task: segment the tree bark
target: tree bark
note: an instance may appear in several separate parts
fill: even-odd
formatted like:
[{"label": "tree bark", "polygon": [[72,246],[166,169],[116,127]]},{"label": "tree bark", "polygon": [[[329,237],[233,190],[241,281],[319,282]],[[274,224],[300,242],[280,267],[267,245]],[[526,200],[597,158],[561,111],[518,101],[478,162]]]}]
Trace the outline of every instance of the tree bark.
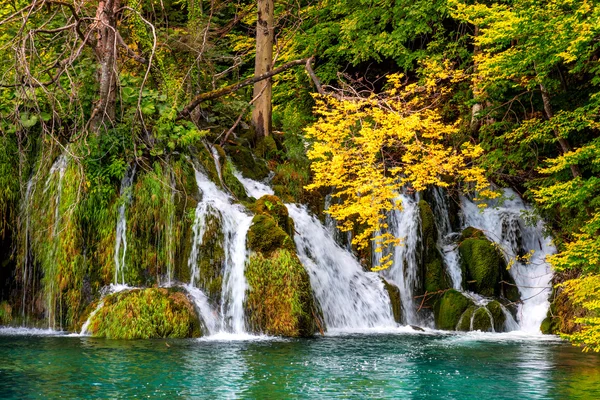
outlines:
[{"label": "tree bark", "polygon": [[[258,15],[256,29],[256,45],[255,76],[259,76],[271,71],[273,60],[274,21],[273,6],[274,8],[273,0],[258,0]],[[256,132],[257,139],[271,135],[272,113],[272,82],[269,76],[269,78],[256,82],[253,91],[253,97],[258,97],[255,103],[252,115],[252,122]]]},{"label": "tree bark", "polygon": [[120,6],[120,0],[99,0],[96,16],[98,31],[98,38],[96,48],[96,55],[99,62],[99,98],[92,112],[90,122],[91,131],[99,135],[102,127],[106,126],[106,123],[113,123],[115,115],[115,104],[117,83],[116,64],[117,32],[117,27],[116,12]]}]

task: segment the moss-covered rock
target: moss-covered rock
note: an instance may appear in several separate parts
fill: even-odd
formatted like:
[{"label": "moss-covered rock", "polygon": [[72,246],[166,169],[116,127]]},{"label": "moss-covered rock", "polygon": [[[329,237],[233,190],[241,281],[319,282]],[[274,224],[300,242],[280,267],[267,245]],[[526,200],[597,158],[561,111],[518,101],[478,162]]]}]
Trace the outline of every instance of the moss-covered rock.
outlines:
[{"label": "moss-covered rock", "polygon": [[492,322],[488,310],[484,307],[480,307],[474,312],[473,319],[473,325],[472,330],[478,330],[484,332],[492,332]]},{"label": "moss-covered rock", "polygon": [[272,216],[264,214],[259,214],[254,216],[251,226],[247,234],[247,249],[257,252],[261,252],[267,255],[278,249],[283,249],[294,250],[295,246],[293,241],[287,233],[278,225],[276,220]]},{"label": "moss-covered rock", "polygon": [[272,135],[268,135],[270,136],[265,136],[260,139],[256,146],[255,150],[255,154],[259,157],[267,160],[272,159],[277,155],[278,151],[277,144],[275,140]]},{"label": "moss-covered rock", "polygon": [[[471,236],[460,243],[459,250],[462,262],[466,272],[467,283],[467,287],[471,290],[482,295],[490,297],[500,294],[500,283],[505,264],[503,257],[492,243],[485,237],[476,237]],[[478,235],[474,229],[473,235]],[[466,236],[464,231],[462,236]]]},{"label": "moss-covered rock", "polygon": [[248,260],[245,273],[249,287],[246,297],[245,306],[247,318],[251,331],[266,334],[290,337],[304,337],[311,336],[317,331],[317,314],[308,275],[295,253],[286,249],[278,249],[268,256],[258,253],[253,253]]},{"label": "moss-covered rock", "polygon": [[8,325],[12,320],[12,308],[8,302],[4,301],[0,303],[0,325]]},{"label": "moss-covered rock", "polygon": [[211,301],[215,304],[219,304],[221,300],[222,280],[223,267],[225,260],[225,253],[223,247],[225,238],[222,230],[221,221],[217,211],[213,211],[212,213],[208,214],[205,220],[204,231],[201,244],[198,249],[198,277],[196,281],[196,286],[202,288]]},{"label": "moss-covered rock", "polygon": [[224,185],[225,185],[229,192],[233,194],[235,198],[240,201],[244,201],[248,200],[248,197],[244,187],[239,180],[235,177],[234,172],[234,167],[232,163],[229,159],[225,158],[222,162],[221,169],[221,173]]},{"label": "moss-covered rock", "polygon": [[386,280],[382,278],[383,284],[384,282],[384,287],[388,293],[390,301],[395,322],[402,323],[402,304],[400,294],[400,290],[397,286],[390,283]]},{"label": "moss-covered rock", "polygon": [[423,249],[424,283],[424,290],[430,293],[451,288],[450,280],[444,267],[442,256],[437,247],[437,230],[435,224],[434,215],[428,203],[422,200],[418,204],[421,221]]},{"label": "moss-covered rock", "polygon": [[485,239],[485,234],[480,230],[476,228],[472,227],[467,227],[461,232],[460,239],[462,241],[468,239]]},{"label": "moss-covered rock", "polygon": [[498,301],[494,300],[487,304],[486,307],[492,316],[493,320],[493,326],[495,332],[502,332],[505,330],[504,325],[505,325],[506,317],[502,309],[502,305]]},{"label": "moss-covered rock", "polygon": [[473,305],[472,301],[461,293],[453,289],[446,291],[442,297],[438,300],[434,306],[434,316],[436,328],[444,330],[455,330],[460,318],[469,306]]},{"label": "moss-covered rock", "polygon": [[475,305],[468,307],[466,311],[464,312],[460,318],[456,328],[457,331],[462,331],[466,332],[471,330],[471,320],[476,309]]},{"label": "moss-covered rock", "polygon": [[254,206],[254,210],[256,214],[267,214],[274,218],[278,226],[284,230],[292,239],[294,235],[294,225],[293,221],[290,217],[286,206],[277,196],[271,195],[265,195],[257,200]]},{"label": "moss-covered rock", "polygon": [[185,293],[176,289],[154,288],[138,289],[116,293],[108,296],[103,300],[104,305],[91,319],[88,331],[95,337],[105,337],[111,339],[179,338],[198,337],[202,335],[200,320],[192,304]]}]

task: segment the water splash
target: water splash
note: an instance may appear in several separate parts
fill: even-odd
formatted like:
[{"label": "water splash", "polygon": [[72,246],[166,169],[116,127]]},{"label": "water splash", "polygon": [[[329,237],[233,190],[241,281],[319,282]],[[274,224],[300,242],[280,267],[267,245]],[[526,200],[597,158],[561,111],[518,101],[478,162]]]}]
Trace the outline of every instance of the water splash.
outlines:
[{"label": "water splash", "polygon": [[134,164],[128,170],[124,176],[121,183],[120,192],[122,202],[118,210],[118,216],[116,228],[116,238],[114,258],[115,265],[114,284],[118,284],[125,285],[125,280],[124,275],[127,246],[126,207],[131,201],[132,197],[132,193],[130,189],[136,172],[136,165]]},{"label": "water splash", "polygon": [[204,326],[208,335],[215,335],[221,330],[221,322],[219,314],[210,304],[206,295],[198,288],[191,285],[185,285],[184,287],[191,297],[195,305],[204,324]]}]

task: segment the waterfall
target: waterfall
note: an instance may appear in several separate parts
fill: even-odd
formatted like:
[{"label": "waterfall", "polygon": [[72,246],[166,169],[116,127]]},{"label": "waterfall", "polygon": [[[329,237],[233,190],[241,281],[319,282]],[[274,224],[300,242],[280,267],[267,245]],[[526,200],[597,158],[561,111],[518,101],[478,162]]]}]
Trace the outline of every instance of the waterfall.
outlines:
[{"label": "waterfall", "polygon": [[389,296],[378,274],[371,272],[365,272],[352,254],[339,246],[326,228],[322,225],[318,219],[310,214],[304,206],[288,204],[287,208],[296,228],[295,240],[300,260],[309,274],[311,284],[314,294],[322,309],[327,329],[335,329],[352,330],[377,327],[391,327],[396,326],[393,316]]},{"label": "waterfall", "polygon": [[194,224],[192,229],[193,233],[192,250],[188,262],[192,275],[190,285],[194,286],[199,274],[197,265],[199,249],[202,244],[207,216],[211,214],[219,217],[224,236],[224,242],[223,247],[225,255],[225,263],[223,267],[223,282],[222,291],[223,297],[221,305],[221,327],[231,333],[245,333],[244,310],[243,305],[247,288],[247,284],[244,271],[247,256],[246,247],[246,235],[253,219],[241,205],[233,204],[231,197],[222,191],[202,173],[196,170],[195,175],[196,181],[202,197],[196,208]]},{"label": "waterfall", "polygon": [[[519,289],[522,301],[518,309],[518,321],[521,330],[529,332],[539,332],[541,323],[546,316],[549,305],[548,297],[552,289],[551,285],[552,273],[550,266],[546,261],[546,257],[556,251],[549,238],[544,235],[544,227],[542,222],[537,222],[534,227],[524,221],[523,215],[531,211],[514,191],[510,189],[504,189],[504,202],[493,201],[489,203],[487,208],[480,210],[476,204],[465,197],[461,197],[461,205],[464,219],[464,227],[471,226],[481,230],[492,241],[499,244],[507,261],[515,260],[509,271]],[[520,255],[527,254],[530,250],[535,250],[529,262],[523,263],[515,258]]]},{"label": "waterfall", "polygon": [[174,173],[170,170],[170,191],[171,195],[170,197],[171,207],[169,210],[169,215],[167,224],[166,229],[166,241],[167,263],[167,269],[166,286],[169,287],[172,285],[172,281],[173,275],[175,251],[174,232],[174,224],[175,212],[173,208],[175,203],[175,189],[176,185]]},{"label": "waterfall", "polygon": [[[317,218],[309,213],[306,207],[293,204],[286,204],[290,216],[294,222],[296,232],[294,236],[298,257],[308,273],[314,295],[322,310],[326,326],[330,330],[357,330],[378,327],[392,327],[396,326],[392,313],[389,297],[380,278],[376,273],[365,272],[352,254],[338,245],[331,233]],[[257,198],[274,193],[267,185],[245,178],[236,171],[235,176],[240,180],[248,195]]]},{"label": "waterfall", "polygon": [[[347,251],[352,252],[352,231],[342,232],[338,227],[337,221],[329,214],[325,212],[325,226],[330,233],[338,244],[346,249]],[[329,193],[325,198],[325,203],[324,208],[326,212],[331,206],[332,197]]]},{"label": "waterfall", "polygon": [[221,327],[221,323],[218,312],[212,308],[207,297],[202,290],[191,285],[185,285],[184,287],[191,297],[198,311],[206,330],[205,334],[212,335],[217,333]]},{"label": "waterfall", "polygon": [[28,181],[24,199],[21,210],[25,219],[23,260],[22,273],[23,288],[22,301],[22,313],[23,323],[25,323],[26,311],[26,298],[28,287],[28,279],[32,278],[32,287],[33,285],[33,271],[30,271],[30,239],[29,235],[30,227],[30,204],[32,192],[35,184],[35,175],[32,175]]},{"label": "waterfall", "polygon": [[[393,248],[393,262],[391,266],[381,272],[384,277],[399,288],[402,305],[402,313],[405,324],[420,324],[416,312],[416,307],[414,299],[414,290],[418,284],[419,265],[417,256],[420,231],[420,220],[418,203],[419,199],[402,193],[395,201],[402,203],[402,211],[394,210],[388,214],[387,223],[391,234],[400,239],[401,243]],[[374,253],[374,265],[379,264],[381,253]]]},{"label": "waterfall", "polygon": [[460,264],[460,256],[457,244],[457,233],[453,232],[449,217],[449,210],[446,194],[442,188],[434,187],[432,191],[434,198],[432,210],[434,214],[438,236],[438,246],[441,252],[446,270],[450,277],[453,289],[462,290],[462,272]]},{"label": "waterfall", "polygon": [[120,277],[120,284],[125,285],[124,273],[127,248],[126,210],[126,206],[132,200],[132,194],[130,188],[133,182],[136,170],[136,166],[134,163],[133,166],[127,171],[122,179],[120,188],[121,204],[118,209],[118,218],[116,228],[116,238],[114,258],[115,266],[114,285],[119,284],[119,275]]}]

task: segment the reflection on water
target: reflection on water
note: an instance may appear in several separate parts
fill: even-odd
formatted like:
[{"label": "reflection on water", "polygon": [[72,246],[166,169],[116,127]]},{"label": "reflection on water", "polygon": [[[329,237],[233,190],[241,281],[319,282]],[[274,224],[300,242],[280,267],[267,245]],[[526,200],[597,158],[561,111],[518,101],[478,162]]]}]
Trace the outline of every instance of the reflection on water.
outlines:
[{"label": "reflection on water", "polygon": [[584,353],[552,337],[538,337],[501,334],[443,334],[432,332],[423,335],[399,331],[394,333],[369,334],[323,337],[307,340],[248,338],[254,340],[186,340],[112,341],[85,337],[0,335],[0,398],[129,398],[133,397],[226,398],[353,397],[419,399],[600,399],[600,355]]}]

